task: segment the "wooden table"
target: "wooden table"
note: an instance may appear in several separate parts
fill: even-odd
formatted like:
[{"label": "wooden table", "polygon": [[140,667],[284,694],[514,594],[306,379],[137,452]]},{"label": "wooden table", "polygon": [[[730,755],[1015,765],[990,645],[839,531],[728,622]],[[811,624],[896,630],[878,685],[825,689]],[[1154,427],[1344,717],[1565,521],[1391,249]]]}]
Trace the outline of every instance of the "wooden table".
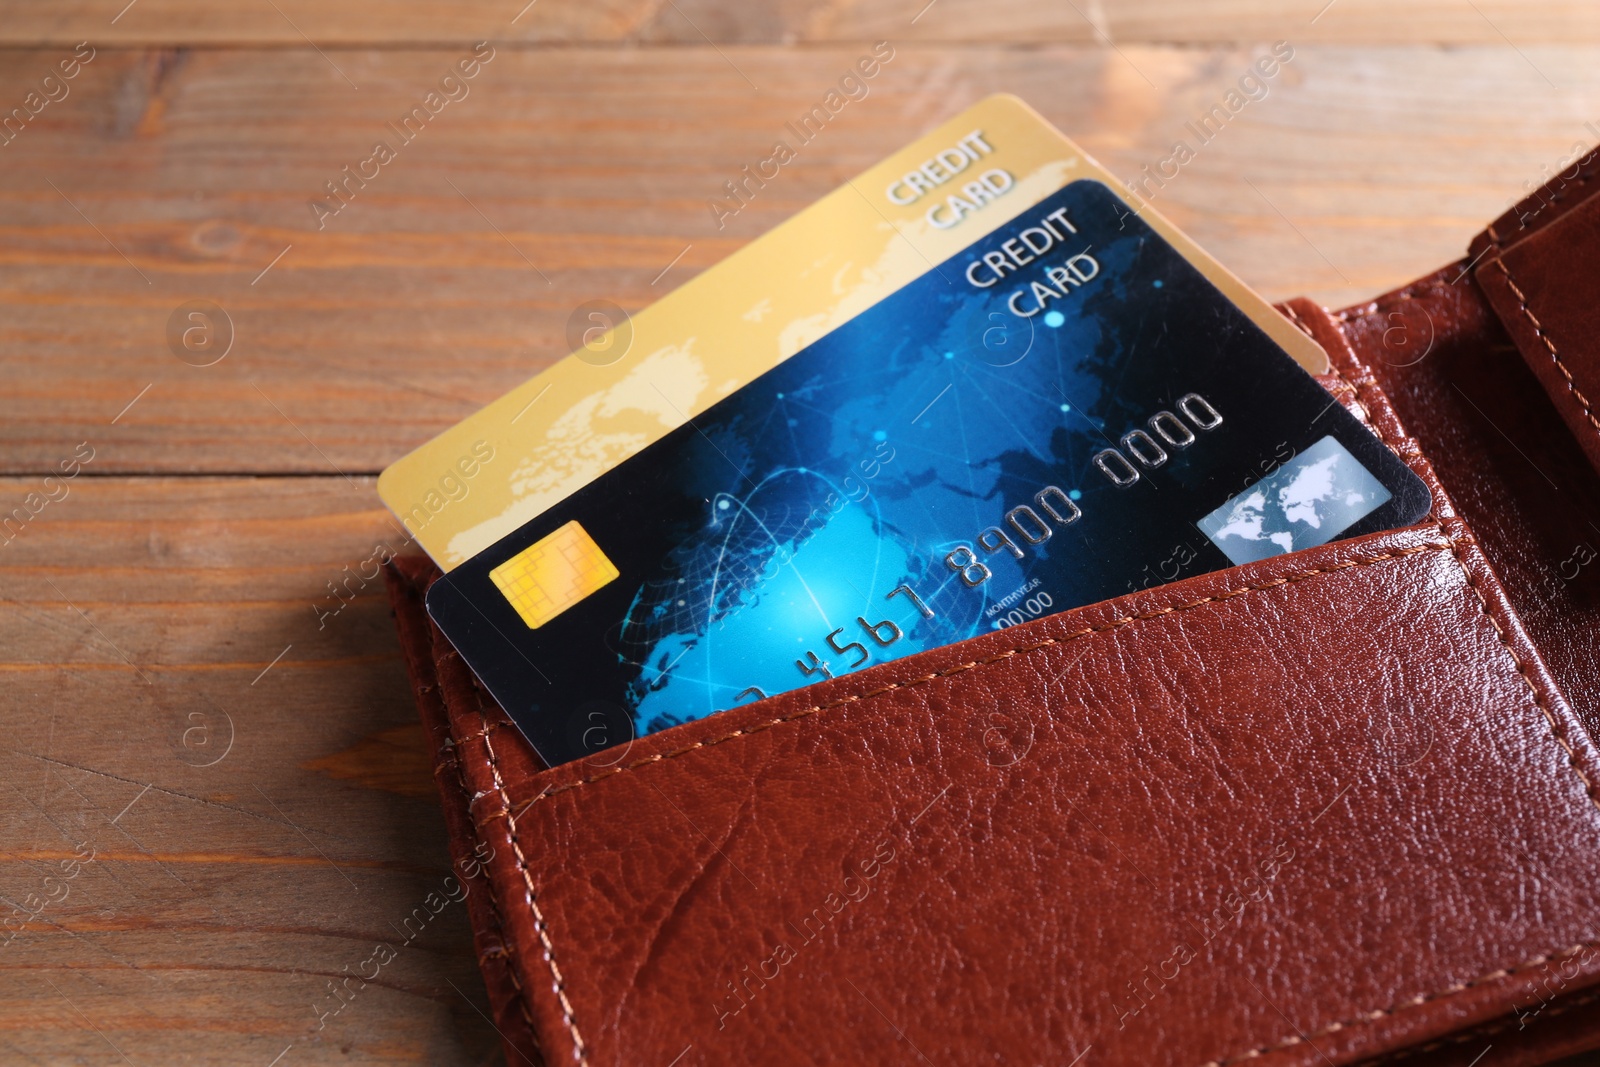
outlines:
[{"label": "wooden table", "polygon": [[[996,89],[1020,93],[1121,176],[1158,162],[1270,41],[1289,41],[1294,60],[1159,192],[1156,205],[1272,299],[1307,292],[1332,304],[1372,295],[1457,256],[1480,225],[1600,133],[1600,9],[1585,0],[1526,5],[1515,0],[1212,0],[926,0],[749,5],[713,0],[459,0],[252,0],[208,5],[195,0],[0,1],[0,108],[11,115],[0,158],[0,521],[0,756],[0,1061],[8,1063],[500,1063],[461,904],[447,906],[340,1015],[318,1022],[329,981],[357,968],[448,875],[441,818],[381,588],[366,560],[397,535],[372,486],[381,467],[560,356],[570,310],[593,297],[639,309],[944,117]],[[871,89],[721,231],[705,203],[878,38],[896,53]],[[308,206],[483,39],[495,50],[479,76],[333,218]],[[188,327],[209,328],[215,364],[178,342]],[[42,84],[64,59],[76,76]]]}]

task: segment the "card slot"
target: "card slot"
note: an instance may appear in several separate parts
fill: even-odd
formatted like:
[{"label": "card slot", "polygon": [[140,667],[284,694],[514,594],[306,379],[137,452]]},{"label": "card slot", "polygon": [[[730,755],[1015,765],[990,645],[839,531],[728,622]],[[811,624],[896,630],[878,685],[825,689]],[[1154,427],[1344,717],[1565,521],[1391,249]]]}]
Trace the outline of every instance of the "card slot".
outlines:
[{"label": "card slot", "polygon": [[[772,979],[774,942],[798,913],[821,930],[807,893],[827,899],[832,870],[859,890],[880,836],[896,854],[878,912],[810,938],[896,1000],[896,1025],[953,1049],[1047,1047],[1067,1059],[1094,1042],[1101,1062],[1300,1062],[1313,1046],[1342,1060],[1440,1036],[1538,996],[1558,968],[1569,991],[1599,976],[1592,854],[1572,843],[1600,841],[1593,760],[1456,519],[1312,549],[1066,613],[641,739],[615,767],[567,765],[480,796],[479,833],[506,835],[505,878],[527,896],[529,933],[543,951],[521,957],[522,979],[586,1063],[668,1061],[691,1040],[713,1062],[759,1062],[775,1054],[767,1027],[732,1023],[757,1004],[805,1029],[856,1018],[845,1058],[874,1063],[891,1051],[863,1029],[870,1013],[849,989],[819,998]],[[1028,975],[1028,997],[980,1005],[1007,1025],[951,1032],[936,1005],[976,987],[937,976],[959,962],[968,969],[1012,967]],[[630,1031],[621,1003],[641,1003],[649,1018],[686,988],[717,988],[676,1037]],[[1015,915],[1045,943],[1000,932],[964,945],[945,908]],[[1507,870],[1515,862],[1542,891],[1518,904],[1454,873],[1461,867]],[[1273,870],[1262,904],[1237,887],[1263,879],[1281,843],[1301,858],[1293,884]],[[1390,900],[1390,887],[1396,834],[1410,861],[1412,897]],[[1211,976],[1184,984],[1159,977],[1199,962]],[[1351,633],[1349,606],[1358,602],[1372,632]],[[1263,999],[1291,1003],[1297,1034]],[[745,963],[766,969],[739,994]],[[708,963],[704,944],[732,945]],[[1432,827],[1429,811],[1458,824]]]},{"label": "card slot", "polygon": [[[1368,374],[1336,355],[1326,387],[1428,482],[1435,506],[1417,525],[1307,549],[1054,615],[654,734],[590,760],[543,771],[491,702],[453,710],[477,833],[493,851],[491,880],[523,995],[548,1054],[586,1064],[670,1061],[691,1044],[705,1062],[765,1062],[796,1057],[884,1063],[900,1053],[898,1034],[956,1063],[994,1054],[1068,1061],[1092,1045],[1098,1063],[1353,1062],[1525,1014],[1600,980],[1596,758],[1461,520]],[[675,1033],[628,1026],[633,1014],[683,1019]]]},{"label": "card slot", "polygon": [[[1327,373],[1314,376],[1328,391],[1333,402],[1340,403],[1377,436],[1382,443],[1421,475],[1433,496],[1433,507],[1421,520],[1399,530],[1431,535],[1442,545],[1451,538],[1438,518],[1454,514],[1437,481],[1415,443],[1405,436],[1371,374],[1351,373],[1334,361]],[[1286,581],[1296,581],[1323,572],[1317,561],[1330,555],[1330,546],[1322,545],[1279,555],[1247,569],[1253,574],[1266,575],[1265,586],[1247,582],[1228,597]],[[812,686],[800,692],[811,692],[824,688],[842,687],[848,691],[855,685],[855,692],[845,700],[861,699],[885,690],[864,681],[862,674],[853,673],[828,686]],[[587,766],[616,767],[620,761],[612,749],[584,762]],[[924,659],[920,656],[902,663],[897,670],[892,663],[876,669],[870,676],[877,679],[881,673],[896,677],[905,675],[904,664]],[[1116,611],[1116,605],[1135,602],[1137,595],[1131,594],[1086,606]],[[1047,615],[1007,630],[1014,637],[1024,634],[1051,616]],[[683,732],[696,736],[702,732],[692,723],[663,732],[671,738]],[[937,651],[962,648],[991,640],[994,635],[982,635]],[[656,752],[664,742],[649,744],[650,760],[672,757]],[[702,747],[728,738],[691,741],[690,747]],[[700,722],[721,721],[734,710],[728,709]],[[493,700],[474,678],[481,700]],[[748,707],[766,706],[772,700],[756,702]],[[649,739],[637,739],[629,748],[642,744]],[[1134,614],[1125,617],[1136,621],[1143,616]],[[666,752],[677,752],[679,748],[668,745]],[[898,687],[904,683],[889,682],[889,688]],[[1290,309],[1286,309],[1293,321],[1299,322]],[[1380,555],[1375,562],[1389,557]],[[1404,552],[1420,550],[1408,547]]]},{"label": "card slot", "polygon": [[[1023,624],[737,708],[645,737],[626,744],[627,759],[611,748],[588,760],[541,770],[519,789],[524,799],[549,797],[642,765],[672,759],[786,723],[1104,632],[1338,572],[1384,563],[1425,552],[1448,552],[1456,557],[1466,575],[1460,552],[1473,542],[1459,519],[1443,524],[1429,518],[1401,529],[1286,553],[1258,563],[1181,581],[1038,618]],[[516,729],[507,719],[485,719],[483,728],[458,741]],[[1493,616],[1486,599],[1469,577],[1466,585],[1498,634],[1506,630]],[[473,687],[486,715],[500,714],[488,693],[474,681]],[[1186,591],[1209,589],[1219,576],[1234,576],[1221,591],[1185,596]],[[758,710],[784,708],[782,715],[763,718]],[[1062,619],[1096,619],[1063,628]],[[1525,670],[1513,647],[1506,643],[1520,673]],[[575,767],[587,768],[590,774],[576,775]],[[1528,684],[1540,693],[1530,675]]]},{"label": "card slot", "polygon": [[[1347,347],[1342,351],[1336,350],[1326,373],[1313,375],[1335,401],[1347,409],[1385,445],[1421,475],[1434,497],[1433,507],[1420,521],[1400,530],[1433,535],[1442,543],[1450,539],[1438,517],[1455,515],[1440,485],[1414,441],[1406,436],[1374,377],[1359,364]],[[1324,545],[1287,553],[1239,570],[1267,576],[1268,585],[1322,573],[1315,561],[1329,555],[1332,546]],[[463,674],[475,691],[483,726],[457,741],[464,741],[496,731],[517,729],[496,706],[491,713],[482,707],[493,707],[493,699],[469,670]],[[540,782],[561,780],[560,767],[549,771],[539,764],[538,757],[518,744],[516,754],[519,764],[527,762],[532,792],[540,792]],[[863,674],[854,673],[829,684],[813,686],[798,692],[809,693],[828,688],[857,686],[856,693],[841,699],[854,701],[884,690],[880,687],[864,683]],[[904,676],[906,665],[936,654],[950,654],[950,650],[993,640],[994,634],[987,634],[895,664],[887,664],[868,673]],[[684,748],[646,738],[629,743],[628,752],[649,741],[647,761],[666,758]],[[584,766],[605,768],[607,772],[623,763],[613,748],[583,762]],[[698,723],[689,723],[651,736],[673,738],[683,734],[693,736],[706,732]],[[1104,608],[1114,611],[1117,605],[1134,602],[1140,594],[1131,594],[1073,610]],[[1054,616],[1042,616],[1022,626],[1007,629],[1014,639]],[[1308,333],[1312,332],[1292,305],[1280,308],[1289,319]],[[737,729],[726,737],[688,742],[687,749],[704,747],[743,733]],[[456,651],[445,641],[439,640],[439,655],[458,659]],[[730,709],[698,722],[722,722],[735,711]],[[745,706],[749,708],[767,706],[782,697]],[[1241,588],[1245,593],[1261,587],[1246,583]],[[1326,346],[1329,339],[1318,334],[1314,338]],[[889,682],[890,689],[902,684]]]},{"label": "card slot", "polygon": [[[545,771],[533,785],[556,782],[533,791],[546,798],[625,770],[677,757],[752,733],[1047,648],[1133,624],[1348,569],[1382,563],[1423,552],[1457,551],[1458,546],[1441,525],[1427,522],[1342,544],[1352,546],[1381,542],[1381,550],[1352,556],[1328,544],[1272,557],[1271,562],[1224,571],[1243,574],[1223,591],[1191,597],[1181,595],[1189,586],[1205,586],[1210,575],[1158,587],[1163,596],[1151,589],[1039,618],[996,634],[989,634],[736,709],[642,738],[627,746],[631,754],[643,748],[643,754],[620,762],[611,749],[577,765],[604,770],[575,779],[565,765]],[[766,720],[748,710],[793,704],[797,696],[811,695],[815,702]],[[1087,615],[1108,618],[1062,629],[1054,620]],[[727,723],[736,716],[743,725],[719,731],[705,725]],[[941,666],[921,670],[929,659]],[[481,699],[489,697],[477,686]]]}]

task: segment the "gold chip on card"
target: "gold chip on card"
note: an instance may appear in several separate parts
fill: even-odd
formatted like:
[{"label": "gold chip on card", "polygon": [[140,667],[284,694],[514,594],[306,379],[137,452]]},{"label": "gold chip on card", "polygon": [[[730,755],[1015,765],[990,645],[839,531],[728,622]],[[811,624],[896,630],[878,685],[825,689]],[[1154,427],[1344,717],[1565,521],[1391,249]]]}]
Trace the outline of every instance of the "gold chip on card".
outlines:
[{"label": "gold chip on card", "polygon": [[620,572],[578,521],[571,521],[491,570],[490,578],[530,629],[537,629],[618,577]]}]

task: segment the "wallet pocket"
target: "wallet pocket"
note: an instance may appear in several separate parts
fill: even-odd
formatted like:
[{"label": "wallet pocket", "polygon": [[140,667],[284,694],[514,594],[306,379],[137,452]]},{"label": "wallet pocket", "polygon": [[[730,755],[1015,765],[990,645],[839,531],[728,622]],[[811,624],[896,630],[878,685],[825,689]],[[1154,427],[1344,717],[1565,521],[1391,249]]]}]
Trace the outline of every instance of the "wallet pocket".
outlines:
[{"label": "wallet pocket", "polygon": [[1468,536],[1446,522],[1338,543],[1052,617],[640,740],[608,767],[571,764],[480,796],[504,843],[493,862],[524,899],[506,924],[531,947],[518,961],[541,1031],[582,1063],[668,1063],[689,1047],[698,1062],[1068,1061],[1092,1046],[1096,1063],[1348,1062],[1519,1010],[1536,1022],[1539,1005],[1600,975],[1595,763],[1561,698],[1475,568]]},{"label": "wallet pocket", "polygon": [[[1238,1063],[1351,1062],[1511,1016],[1519,1028],[1538,1026],[1544,1005],[1600,979],[1600,808],[1595,754],[1510,610],[1467,529],[1440,494],[1428,522],[1263,561],[1063,613],[720,714],[545,772],[494,707],[479,701],[459,765],[477,833],[488,850],[497,926],[508,943],[522,1011],[551,1063],[1040,1062],[1221,1067]],[[1334,390],[1377,421],[1393,447],[1426,472],[1368,382],[1351,377]],[[440,675],[464,669],[446,653]]]}]

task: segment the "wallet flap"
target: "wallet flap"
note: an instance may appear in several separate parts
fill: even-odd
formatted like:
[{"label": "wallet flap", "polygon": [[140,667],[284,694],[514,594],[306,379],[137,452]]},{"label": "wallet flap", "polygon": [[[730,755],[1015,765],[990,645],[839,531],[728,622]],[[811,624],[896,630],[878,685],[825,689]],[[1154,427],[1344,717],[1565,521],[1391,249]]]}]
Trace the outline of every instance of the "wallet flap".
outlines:
[{"label": "wallet flap", "polygon": [[1487,228],[1471,246],[1474,276],[1506,329],[1596,470],[1600,471],[1600,377],[1600,304],[1593,299],[1594,281],[1600,274],[1600,182],[1590,180],[1600,171],[1600,150],[1596,150]]},{"label": "wallet flap", "polygon": [[1506,211],[1472,241],[1468,254],[1474,261],[1487,246],[1514,243],[1553,223],[1600,193],[1600,145],[1582,153],[1582,144],[1574,145],[1573,163]]}]

